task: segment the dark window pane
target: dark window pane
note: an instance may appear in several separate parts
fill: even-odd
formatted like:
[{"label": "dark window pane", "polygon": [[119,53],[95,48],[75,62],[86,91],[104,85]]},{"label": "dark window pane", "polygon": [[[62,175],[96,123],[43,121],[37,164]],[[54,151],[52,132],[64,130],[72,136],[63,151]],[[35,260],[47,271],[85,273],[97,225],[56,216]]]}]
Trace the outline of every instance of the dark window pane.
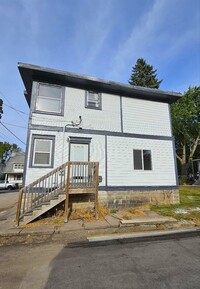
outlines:
[{"label": "dark window pane", "polygon": [[149,150],[143,150],[143,158],[144,166],[144,170],[150,170],[152,169],[151,162],[151,151]]},{"label": "dark window pane", "polygon": [[134,165],[134,169],[137,170],[142,170],[142,161],[141,150],[135,150],[133,151]]}]

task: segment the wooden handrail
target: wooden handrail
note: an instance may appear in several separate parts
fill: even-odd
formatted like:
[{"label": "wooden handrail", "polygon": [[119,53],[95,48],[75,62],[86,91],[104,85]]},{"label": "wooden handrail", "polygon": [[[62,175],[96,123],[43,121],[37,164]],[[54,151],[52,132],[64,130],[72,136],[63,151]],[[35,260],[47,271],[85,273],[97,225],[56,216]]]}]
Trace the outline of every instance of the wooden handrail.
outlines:
[{"label": "wooden handrail", "polygon": [[69,189],[86,188],[94,188],[96,195],[95,199],[97,200],[98,188],[98,162],[82,162],[74,161],[76,162],[69,161],[54,169],[50,172],[34,181],[34,182],[28,185],[21,189],[19,193],[17,209],[16,214],[16,222],[19,227],[20,220],[25,214],[30,212],[37,207],[49,201],[65,191],[66,191],[66,206],[67,210],[69,206]]}]

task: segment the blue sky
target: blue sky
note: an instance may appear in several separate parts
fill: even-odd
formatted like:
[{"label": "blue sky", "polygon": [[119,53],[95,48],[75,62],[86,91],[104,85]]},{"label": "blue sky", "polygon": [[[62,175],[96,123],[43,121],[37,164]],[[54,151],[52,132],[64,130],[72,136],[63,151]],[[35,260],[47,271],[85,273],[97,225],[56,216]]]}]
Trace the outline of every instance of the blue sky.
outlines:
[{"label": "blue sky", "polygon": [[[132,67],[139,57],[146,59],[147,63],[152,65],[157,69],[158,79],[164,79],[159,89],[181,92],[186,91],[189,86],[200,85],[200,0],[55,0],[0,0],[0,96],[4,102],[4,113],[2,117],[2,123],[8,127],[22,142],[26,142],[26,131],[29,109],[23,94],[24,87],[17,68],[17,62],[22,62],[94,76],[109,80],[126,83],[130,76]],[[25,146],[0,124],[0,140],[18,144],[24,150]],[[15,112],[10,106],[25,113]]]}]

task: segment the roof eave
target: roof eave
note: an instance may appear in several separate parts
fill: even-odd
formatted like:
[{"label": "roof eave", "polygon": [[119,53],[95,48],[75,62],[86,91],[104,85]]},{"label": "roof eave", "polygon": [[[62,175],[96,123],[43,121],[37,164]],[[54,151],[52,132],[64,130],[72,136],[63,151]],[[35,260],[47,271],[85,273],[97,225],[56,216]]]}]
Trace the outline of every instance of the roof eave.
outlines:
[{"label": "roof eave", "polygon": [[166,102],[170,104],[178,100],[182,96],[180,93],[164,91],[160,90],[143,87],[135,86],[109,81],[84,75],[67,72],[33,65],[21,63],[18,63],[18,68],[25,86],[26,90],[25,96],[28,103],[30,107],[30,105],[32,86],[32,82],[35,81],[45,82],[55,84],[88,90],[96,90],[101,92],[120,95],[130,97],[161,102]]}]

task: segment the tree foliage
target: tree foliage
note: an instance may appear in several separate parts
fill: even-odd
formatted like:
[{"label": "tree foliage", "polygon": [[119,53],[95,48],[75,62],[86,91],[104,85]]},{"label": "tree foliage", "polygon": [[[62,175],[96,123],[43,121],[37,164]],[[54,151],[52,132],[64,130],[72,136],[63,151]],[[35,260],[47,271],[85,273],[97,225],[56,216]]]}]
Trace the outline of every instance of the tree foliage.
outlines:
[{"label": "tree foliage", "polygon": [[146,62],[143,58],[139,58],[136,63],[134,67],[132,67],[132,73],[129,82],[129,84],[136,86],[139,86],[151,88],[156,88],[158,89],[162,81],[161,79],[160,82],[157,78],[157,73],[156,75],[157,70],[154,70],[153,66],[146,63]]},{"label": "tree foliage", "polygon": [[21,150],[22,149],[18,147],[17,144],[11,144],[7,142],[0,142],[0,162],[4,162],[7,161],[14,151],[15,152],[20,152]]},{"label": "tree foliage", "polygon": [[181,175],[184,180],[187,175],[188,169],[192,161],[194,155],[198,152],[200,144],[200,86],[189,87],[188,91],[184,94],[182,98],[171,106],[173,134],[174,134],[176,142],[176,155],[180,165],[181,169]]}]

